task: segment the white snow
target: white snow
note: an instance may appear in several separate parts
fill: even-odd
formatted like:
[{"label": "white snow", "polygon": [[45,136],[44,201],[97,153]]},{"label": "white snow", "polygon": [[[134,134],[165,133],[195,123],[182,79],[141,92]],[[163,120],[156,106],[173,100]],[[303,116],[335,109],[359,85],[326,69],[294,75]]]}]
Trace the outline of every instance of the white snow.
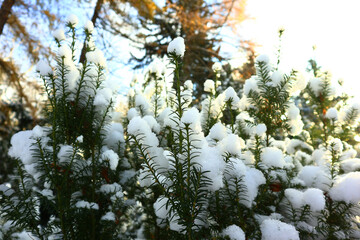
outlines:
[{"label": "white snow", "polygon": [[145,120],[138,116],[133,118],[130,120],[127,130],[129,134],[135,136],[140,135],[138,134],[144,135],[145,138],[141,139],[140,141],[145,144],[149,146],[158,146],[159,142],[155,134],[151,131],[150,127]]},{"label": "white snow", "polygon": [[224,162],[220,152],[219,151],[216,147],[210,147],[204,146],[201,151],[201,153],[199,159],[199,163],[201,164],[203,172],[204,171],[210,171],[204,174],[212,180],[212,184],[209,186],[209,190],[214,191],[215,191],[219,189],[224,186],[223,179],[223,173],[225,166],[225,162]]},{"label": "white snow", "polygon": [[209,79],[207,79],[204,83],[204,91],[207,92],[214,93],[215,91],[215,84],[213,80]]},{"label": "white snow", "polygon": [[313,151],[313,148],[308,144],[298,139],[293,139],[289,140],[289,138],[286,142],[286,151],[288,154],[292,154],[295,153],[298,148],[302,148],[307,149],[311,151]]},{"label": "white snow", "polygon": [[264,164],[268,167],[270,168],[272,167],[283,168],[285,164],[282,151],[280,149],[273,147],[267,147],[263,149],[261,153],[261,159]]},{"label": "white snow", "polygon": [[41,74],[39,75],[46,76],[53,73],[52,69],[49,65],[49,64],[42,60],[40,60],[37,64],[36,66],[36,70]]},{"label": "white snow", "polygon": [[257,92],[259,90],[258,87],[258,80],[254,77],[249,78],[251,79],[246,80],[244,85],[243,90],[245,96],[248,96],[251,90],[252,91]]},{"label": "white snow", "polygon": [[280,85],[281,82],[283,78],[283,74],[279,71],[275,71],[271,74],[270,78],[272,82],[272,85],[275,87],[279,85]]},{"label": "white snow", "polygon": [[331,183],[330,177],[321,167],[317,166],[304,166],[300,171],[298,175],[298,178],[305,182],[306,186],[311,187],[318,188],[324,191],[328,190]]},{"label": "white snow", "polygon": [[8,153],[10,157],[17,158],[21,160],[24,165],[31,164],[33,161],[31,153],[32,145],[36,142],[30,137],[32,137],[32,133],[31,129],[26,131],[22,131],[17,133],[12,136],[11,141],[11,146]]},{"label": "white snow", "polygon": [[323,89],[322,84],[322,82],[320,78],[312,78],[314,79],[310,79],[309,84],[309,85],[311,89],[314,93],[316,97],[318,97]]},{"label": "white snow", "polygon": [[212,67],[212,70],[215,72],[221,71],[222,70],[222,66],[220,62],[215,62]]},{"label": "white snow", "polygon": [[90,33],[92,33],[94,29],[94,26],[92,21],[89,20],[85,23],[84,28],[84,29],[88,31]]},{"label": "white snow", "polygon": [[360,159],[358,158],[349,158],[351,159],[347,159],[340,162],[341,168],[342,169],[343,169],[345,173],[352,172],[352,171],[356,171],[360,170]]},{"label": "white snow", "polygon": [[16,233],[13,233],[11,236],[19,240],[38,240],[40,239],[35,236],[30,232],[28,232],[24,230],[24,231]]},{"label": "white snow", "polygon": [[298,107],[296,106],[294,105],[296,104],[290,104],[287,110],[287,115],[290,120],[296,120],[300,114],[300,111]]},{"label": "white snow", "polygon": [[355,158],[357,154],[357,151],[355,149],[351,148],[349,149],[348,149],[341,154],[340,159],[341,161],[344,160],[352,158]]},{"label": "white snow", "polygon": [[77,137],[76,141],[80,143],[83,143],[83,135],[82,135],[78,137]]},{"label": "white snow", "polygon": [[135,106],[142,110],[146,112],[149,108],[150,106],[145,96],[141,95],[142,94],[137,94],[135,97]]},{"label": "white snow", "polygon": [[313,211],[320,211],[324,209],[325,207],[325,199],[323,191],[319,190],[321,189],[313,188],[308,188],[303,194],[304,203],[310,206],[310,210]]},{"label": "white snow", "polygon": [[238,135],[232,134],[228,134],[227,136],[223,138],[219,144],[223,152],[230,154],[234,156],[240,156],[241,154],[241,148],[243,148],[245,147],[245,143],[243,139],[241,139]]},{"label": "white snow", "polygon": [[168,217],[169,209],[170,211],[170,206],[167,207],[166,205],[169,199],[168,198],[163,196],[159,196],[159,197],[155,202],[153,205],[155,214],[158,218],[162,219],[166,219]]},{"label": "white snow", "polygon": [[74,27],[78,24],[78,20],[79,21],[77,16],[73,14],[71,14],[67,16],[66,21],[68,23],[69,23]]},{"label": "white snow", "polygon": [[245,240],[245,234],[241,228],[239,226],[235,225],[230,225],[222,231],[222,235],[224,236],[228,236],[231,240]]},{"label": "white snow", "polygon": [[58,50],[58,54],[60,57],[64,57],[66,61],[67,64],[69,60],[70,62],[72,57],[72,52],[69,46],[65,44],[61,46],[60,46]]},{"label": "white snow", "polygon": [[261,223],[260,227],[262,235],[262,240],[300,240],[298,231],[295,228],[295,227],[289,224],[284,223],[280,221],[272,219],[266,219]]},{"label": "white snow", "polygon": [[94,49],[96,50],[88,52],[86,54],[86,58],[88,61],[105,68],[106,66],[106,60],[102,51],[98,49]]},{"label": "white snow", "polygon": [[296,209],[303,207],[305,205],[309,205],[311,211],[320,211],[324,209],[325,207],[325,198],[323,193],[324,192],[319,189],[315,188],[310,188],[303,192],[296,189],[289,188],[285,190],[285,194],[286,198],[290,201],[291,205]]},{"label": "white snow", "polygon": [[52,190],[48,189],[43,189],[40,193],[40,194],[50,200],[53,200],[55,198]]},{"label": "white snow", "polygon": [[167,50],[168,53],[174,53],[178,56],[183,57],[184,55],[185,50],[185,46],[184,39],[182,37],[178,37],[174,39],[169,43]]},{"label": "white snow", "polygon": [[159,125],[154,117],[150,115],[147,115],[142,118],[147,122],[147,123],[153,132],[158,133],[160,132],[160,127],[161,129],[160,125]]},{"label": "white snow", "polygon": [[308,78],[303,75],[304,74],[298,73],[296,76],[296,80],[292,83],[290,91],[290,93],[293,93],[304,90],[308,84]]},{"label": "white snow", "polygon": [[219,141],[226,137],[227,134],[226,129],[226,127],[221,123],[219,122],[215,124],[211,127],[209,134],[209,137],[212,139]]},{"label": "white snow", "polygon": [[193,90],[193,84],[191,80],[186,80],[184,83],[184,85],[187,89],[192,90]]},{"label": "white snow", "polygon": [[334,186],[330,189],[330,195],[332,199],[339,201],[344,201],[347,203],[352,203],[357,204],[360,200],[360,172],[351,172],[346,174],[338,176],[335,180]]},{"label": "white snow", "polygon": [[341,153],[343,149],[343,145],[341,140],[338,138],[333,138],[335,139],[331,139],[329,142],[329,146],[330,150],[334,150]]},{"label": "white snow", "polygon": [[135,117],[139,116],[139,115],[138,111],[134,108],[130,108],[132,109],[129,109],[127,113],[127,117],[129,121],[133,119]]},{"label": "white snow", "polygon": [[59,41],[65,40],[66,39],[64,31],[61,27],[60,29],[55,30],[53,33],[53,37]]},{"label": "white snow", "polygon": [[85,208],[90,209],[99,210],[99,207],[97,203],[93,203],[82,200],[81,200],[77,202],[76,202],[75,206],[78,208]]},{"label": "white snow", "polygon": [[125,142],[124,137],[124,133],[123,126],[119,123],[110,123],[106,128],[106,133],[104,141],[105,144],[110,147],[116,150],[117,148],[119,143],[123,143]]},{"label": "white snow", "polygon": [[269,56],[265,54],[263,54],[259,55],[256,59],[256,62],[263,62],[267,64],[270,62]]},{"label": "white snow", "polygon": [[290,126],[290,135],[294,136],[298,135],[302,132],[304,125],[304,124],[301,119],[301,117],[300,117],[295,120],[291,120],[288,122]]},{"label": "white snow", "polygon": [[181,119],[181,121],[185,124],[192,124],[198,122],[200,118],[199,111],[194,107],[193,107],[189,109],[185,110]]},{"label": "white snow", "polygon": [[93,104],[95,105],[93,106],[106,106],[111,103],[110,102],[112,97],[112,90],[109,88],[103,88],[98,90],[95,96]]},{"label": "white snow", "polygon": [[180,218],[179,216],[176,212],[174,213],[170,216],[171,221],[170,219],[170,223],[169,225],[170,229],[174,231],[181,232],[185,229],[185,226],[179,224],[179,220]]},{"label": "white snow", "polygon": [[237,94],[233,88],[232,87],[228,87],[225,91],[224,94],[225,92],[225,97],[224,101],[227,102],[227,101],[231,101],[232,109],[236,109],[233,107],[236,107],[240,100]]},{"label": "white snow", "polygon": [[101,158],[104,160],[110,161],[109,162],[111,171],[112,170],[116,170],[117,164],[118,166],[119,158],[119,157],[113,150],[109,149],[107,150],[105,150],[102,154]]},{"label": "white snow", "polygon": [[265,124],[258,124],[257,126],[256,124],[255,130],[255,134],[259,136],[263,136],[263,134],[265,134],[267,130],[267,128]]},{"label": "white snow", "polygon": [[303,198],[303,192],[296,189],[290,188],[289,188],[285,190],[285,196],[289,201],[294,208],[300,208],[304,205]]},{"label": "white snow", "polygon": [[266,180],[263,174],[260,170],[253,168],[249,168],[246,172],[245,178],[244,180],[245,186],[246,184],[247,194],[243,197],[245,197],[245,200],[241,203],[250,208],[253,203],[253,202],[257,195],[259,186],[266,183]]},{"label": "white snow", "polygon": [[74,149],[73,148],[71,145],[61,145],[60,149],[57,155],[58,158],[60,163],[69,163],[73,154]]},{"label": "white snow", "polygon": [[103,217],[102,215],[101,220],[104,221],[115,221],[116,219],[115,214],[112,212],[107,212]]},{"label": "white snow", "polygon": [[338,111],[334,108],[329,108],[326,113],[325,117],[329,119],[334,120],[334,121],[338,119]]},{"label": "white snow", "polygon": [[119,184],[115,182],[116,183],[110,184],[105,184],[100,187],[100,192],[108,194],[111,193],[122,192],[122,188]]},{"label": "white snow", "polygon": [[326,153],[325,149],[321,149],[323,148],[319,149],[315,149],[312,154],[312,158],[317,165],[320,166],[324,165],[328,160],[328,155]]}]

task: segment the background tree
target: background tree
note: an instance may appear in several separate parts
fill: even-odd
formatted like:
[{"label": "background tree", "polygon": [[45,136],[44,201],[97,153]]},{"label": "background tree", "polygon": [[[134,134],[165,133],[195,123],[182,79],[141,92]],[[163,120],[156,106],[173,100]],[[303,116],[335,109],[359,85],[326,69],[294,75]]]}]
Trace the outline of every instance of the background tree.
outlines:
[{"label": "background tree", "polygon": [[182,36],[185,40],[186,46],[186,50],[184,58],[184,68],[181,76],[183,80],[189,79],[193,79],[195,84],[197,97],[203,92],[200,87],[206,79],[214,77],[211,69],[214,62],[226,59],[220,53],[220,44],[222,40],[220,34],[221,29],[228,26],[234,28],[237,24],[245,19],[244,9],[246,1],[227,0],[215,1],[194,0],[167,0],[164,6],[160,7],[155,2],[150,0],[136,1],[122,1],[128,4],[122,4],[117,1],[110,0],[104,8],[104,15],[101,19],[101,23],[104,29],[108,30],[114,34],[118,34],[130,40],[133,46],[140,51],[133,51],[131,55],[130,63],[134,63],[134,69],[141,68],[147,65],[156,57],[164,57],[166,54],[166,49],[170,40],[178,36]]},{"label": "background tree", "polygon": [[[0,147],[0,178],[3,182],[11,172],[12,166],[6,154],[9,147],[9,141],[11,137],[15,132],[33,127],[39,120],[39,106],[41,102],[38,94],[39,85],[35,80],[31,78],[31,71],[33,67],[40,58],[48,58],[53,54],[46,44],[47,35],[43,34],[44,30],[56,25],[57,16],[50,11],[51,5],[45,1],[9,0],[4,0],[1,5],[0,12],[0,81],[0,138],[1,142]],[[21,65],[18,64],[20,58],[21,60]]]}]

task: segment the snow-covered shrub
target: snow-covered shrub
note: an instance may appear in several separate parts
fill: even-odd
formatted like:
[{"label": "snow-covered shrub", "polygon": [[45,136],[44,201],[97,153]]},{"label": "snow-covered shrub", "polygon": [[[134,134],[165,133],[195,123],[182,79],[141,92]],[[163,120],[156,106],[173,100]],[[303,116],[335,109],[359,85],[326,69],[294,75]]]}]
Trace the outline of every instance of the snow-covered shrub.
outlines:
[{"label": "snow-covered shrub", "polygon": [[[42,62],[39,66],[49,101],[47,112],[49,125],[18,133],[12,139],[12,147],[9,154],[18,160],[18,173],[14,183],[0,185],[2,210],[0,218],[8,220],[2,227],[4,235],[16,224],[15,238],[28,233],[32,238],[67,239],[262,239],[358,239],[360,235],[358,218],[360,195],[360,161],[351,143],[360,113],[360,105],[347,103],[347,97],[337,96],[327,74],[321,75],[309,81],[299,77],[295,71],[285,74],[273,67],[268,56],[260,55],[255,62],[256,74],[245,81],[242,89],[221,88],[218,79],[221,66],[214,66],[215,78],[204,81],[205,96],[201,101],[193,99],[193,81],[182,79],[182,58],[185,48],[183,38],[176,38],[168,47],[168,62],[155,61],[149,66],[143,80],[136,76],[127,95],[122,122],[111,122],[112,109],[113,101],[111,87],[104,78],[105,58],[95,47],[91,38],[92,27],[87,24],[85,30],[88,47],[87,60],[82,64],[74,64],[75,34],[68,46],[61,32],[56,32],[55,37],[59,47],[59,55],[55,71]],[[70,33],[74,33],[75,18],[71,16]]]},{"label": "snow-covered shrub", "polygon": [[[161,93],[156,91],[149,95],[147,90],[131,90],[133,99],[141,99],[142,104],[135,104],[128,112],[127,136],[130,140],[129,144],[137,149],[135,154],[139,160],[138,179],[140,185],[146,188],[148,198],[142,199],[147,218],[142,229],[144,238],[205,239],[213,238],[248,239],[332,239],[340,237],[353,238],[359,233],[355,218],[357,214],[357,191],[345,194],[343,189],[355,188],[360,184],[356,175],[351,175],[357,166],[355,158],[356,152],[341,134],[324,132],[319,135],[329,134],[315,143],[310,134],[313,126],[308,124],[309,120],[308,116],[304,115],[298,101],[299,91],[303,96],[306,92],[308,101],[313,101],[309,92],[314,84],[298,77],[294,70],[288,76],[273,68],[267,56],[260,55],[256,61],[257,74],[246,81],[241,92],[230,87],[223,91],[215,85],[216,79],[205,80],[204,89],[208,94],[203,101],[196,103],[191,96],[192,85],[190,80],[181,81],[181,54],[177,54],[174,43],[169,53],[170,61],[169,68],[173,70],[173,81],[164,82],[166,69],[145,82],[157,86],[161,80]],[[329,108],[328,114],[324,113],[317,121],[326,121],[330,123],[341,119],[341,114]],[[352,120],[352,129],[357,125],[356,112],[353,107],[345,111]],[[320,97],[323,91],[320,86],[316,91]],[[158,96],[165,100],[158,107]],[[311,108],[319,108],[315,103]],[[344,128],[351,129],[343,124]]]},{"label": "snow-covered shrub", "polygon": [[94,44],[89,23],[85,29],[86,59],[83,63],[76,63],[76,29],[77,17],[71,16],[67,25],[69,39],[65,39],[65,33],[61,30],[55,32],[54,36],[58,46],[56,61],[56,66],[53,68],[43,62],[37,65],[48,98],[46,112],[47,123],[43,126],[36,126],[32,130],[18,132],[12,138],[9,154],[16,162],[17,168],[16,177],[13,182],[0,185],[0,193],[1,218],[6,221],[4,225],[13,232],[20,227],[24,232],[12,233],[13,238],[28,239],[119,239],[122,233],[119,227],[124,220],[126,205],[122,186],[126,162],[121,156],[124,149],[124,136],[122,124],[110,121],[113,107],[113,94],[114,90],[105,78],[106,66],[104,57]]}]

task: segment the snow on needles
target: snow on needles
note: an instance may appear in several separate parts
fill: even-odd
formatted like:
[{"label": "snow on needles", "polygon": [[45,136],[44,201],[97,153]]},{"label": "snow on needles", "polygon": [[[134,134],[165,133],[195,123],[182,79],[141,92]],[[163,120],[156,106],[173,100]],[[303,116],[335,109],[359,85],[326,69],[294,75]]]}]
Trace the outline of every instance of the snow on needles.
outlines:
[{"label": "snow on needles", "polygon": [[41,74],[39,75],[46,76],[53,73],[52,69],[45,61],[41,60],[37,63],[36,68],[36,70]]},{"label": "snow on needles", "polygon": [[222,235],[227,236],[232,240],[245,240],[245,234],[241,228],[239,226],[235,225],[231,225],[229,226],[223,230]]},{"label": "snow on needles", "polygon": [[332,120],[337,120],[338,118],[338,111],[334,108],[329,108],[326,113],[325,117]]},{"label": "snow on needles", "polygon": [[350,203],[357,204],[360,200],[360,172],[351,172],[349,173],[344,175],[338,176],[333,187],[332,187],[330,191],[330,195],[334,200],[341,201],[345,201],[346,203]]},{"label": "snow on needles", "polygon": [[289,188],[285,190],[285,196],[294,208],[300,208],[306,205],[310,206],[311,211],[321,211],[325,206],[325,198],[323,193],[324,192],[319,189],[314,188],[310,188],[306,190],[303,192],[299,190],[290,188]]},{"label": "snow on needles", "polygon": [[61,28],[56,30],[53,32],[53,37],[58,41],[66,40],[64,39],[66,38],[65,35],[64,30]]},{"label": "snow on needles", "polygon": [[283,168],[285,164],[282,151],[280,149],[273,147],[267,147],[265,148],[264,148],[261,154],[261,159],[264,164],[268,167],[270,168],[272,167]]},{"label": "snow on needles", "polygon": [[183,57],[185,52],[185,46],[184,39],[182,37],[178,37],[174,39],[169,43],[167,50],[168,53],[173,53],[177,55],[178,56]]},{"label": "snow on needles", "polygon": [[75,14],[72,14],[68,15],[68,16],[66,20],[66,22],[72,25],[72,27],[75,27],[78,23],[79,22],[78,18]]},{"label": "snow on needles", "polygon": [[296,230],[294,226],[290,225],[274,219],[265,219],[260,226],[262,234],[262,240],[300,240],[298,231]]},{"label": "snow on needles", "polygon": [[94,26],[92,21],[89,20],[85,23],[84,28],[84,29],[90,33],[92,33],[94,29]]}]

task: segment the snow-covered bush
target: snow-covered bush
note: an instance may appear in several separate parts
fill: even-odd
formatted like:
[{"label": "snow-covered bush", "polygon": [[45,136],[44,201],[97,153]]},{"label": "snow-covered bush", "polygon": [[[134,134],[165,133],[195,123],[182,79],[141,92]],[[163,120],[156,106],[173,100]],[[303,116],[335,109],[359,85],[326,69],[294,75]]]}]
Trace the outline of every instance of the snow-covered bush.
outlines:
[{"label": "snow-covered bush", "polygon": [[[268,56],[260,55],[256,60],[256,74],[247,80],[242,89],[227,88],[222,90],[217,78],[204,81],[205,98],[201,101],[193,99],[193,81],[182,79],[182,57],[186,48],[182,38],[176,38],[168,47],[169,62],[155,61],[150,65],[143,81],[135,77],[128,93],[122,123],[111,121],[111,117],[120,115],[113,112],[113,93],[104,76],[105,64],[104,56],[95,47],[91,38],[92,27],[87,25],[85,30],[88,47],[87,60],[82,64],[75,64],[73,55],[75,51],[75,34],[68,46],[61,32],[56,32],[55,37],[59,47],[57,66],[54,70],[43,63],[38,65],[49,99],[47,125],[13,135],[10,154],[18,163],[17,177],[13,183],[0,185],[1,199],[1,219],[5,219],[2,229],[4,235],[13,226],[18,227],[12,237],[28,234],[33,238],[66,239],[322,239],[358,239],[360,235],[358,218],[360,195],[360,161],[351,143],[360,113],[360,105],[354,103],[349,105],[346,97],[337,97],[328,75],[324,74],[309,81],[299,77],[295,71],[285,75],[273,67]],[[75,32],[74,25],[76,21],[72,18],[68,25],[71,34]],[[222,67],[214,66],[215,77]]]},{"label": "snow-covered bush", "polygon": [[[256,60],[256,75],[245,81],[242,91],[237,92],[231,87],[221,91],[211,79],[204,82],[204,89],[209,95],[201,102],[193,101],[191,80],[181,81],[181,46],[175,47],[181,41],[177,40],[171,46],[169,68],[173,69],[173,82],[165,81],[165,71],[152,71],[155,77],[146,81],[146,85],[163,86],[160,91],[155,90],[151,95],[146,87],[142,92],[140,86],[130,89],[129,94],[134,99],[141,99],[130,106],[127,116],[128,121],[127,136],[130,140],[129,144],[137,148],[136,154],[140,161],[138,180],[140,185],[146,188],[152,204],[144,202],[143,207],[151,209],[151,220],[144,222],[143,233],[144,238],[205,239],[214,238],[246,239],[332,239],[357,237],[359,233],[355,218],[357,214],[359,198],[356,191],[348,191],[360,187],[357,177],[353,172],[358,166],[355,158],[356,152],[347,142],[349,136],[340,131],[334,133],[323,127],[318,132],[319,139],[315,142],[310,134],[314,125],[308,124],[310,116],[302,114],[298,100],[299,92],[306,95],[307,101],[313,103],[311,110],[319,108],[313,93],[324,96],[327,91],[328,78],[320,78],[315,91],[313,82],[297,76],[294,70],[288,76],[273,68],[267,56],[261,55]],[[352,125],[345,125],[345,120],[337,126],[349,132],[357,125],[358,112],[356,105],[345,110],[345,116],[328,106],[329,111],[313,117],[332,125],[342,117],[351,120]],[[162,104],[158,104],[159,95],[163,99]],[[332,97],[334,102],[340,99]]]},{"label": "snow-covered bush", "polygon": [[[110,121],[113,107],[113,89],[105,78],[106,64],[101,52],[95,47],[89,25],[85,28],[86,60],[82,63],[76,63],[76,17],[72,16],[67,24],[69,38],[65,39],[63,30],[56,31],[54,36],[58,46],[56,65],[54,69],[44,62],[38,64],[37,69],[44,83],[44,89],[48,98],[46,112],[47,123],[43,126],[36,126],[32,130],[18,132],[12,138],[9,154],[16,162],[17,168],[16,177],[13,182],[0,185],[1,196],[0,200],[1,212],[1,219],[5,221],[2,229],[3,239],[19,238],[26,239],[19,235],[27,236],[31,239],[119,239],[121,231],[120,227],[124,219],[127,204],[125,200],[122,186],[125,182],[123,178],[130,174],[123,174],[123,170],[129,166],[125,159],[118,157],[123,155],[124,136],[122,124]],[[20,228],[22,233],[13,233]]]}]

